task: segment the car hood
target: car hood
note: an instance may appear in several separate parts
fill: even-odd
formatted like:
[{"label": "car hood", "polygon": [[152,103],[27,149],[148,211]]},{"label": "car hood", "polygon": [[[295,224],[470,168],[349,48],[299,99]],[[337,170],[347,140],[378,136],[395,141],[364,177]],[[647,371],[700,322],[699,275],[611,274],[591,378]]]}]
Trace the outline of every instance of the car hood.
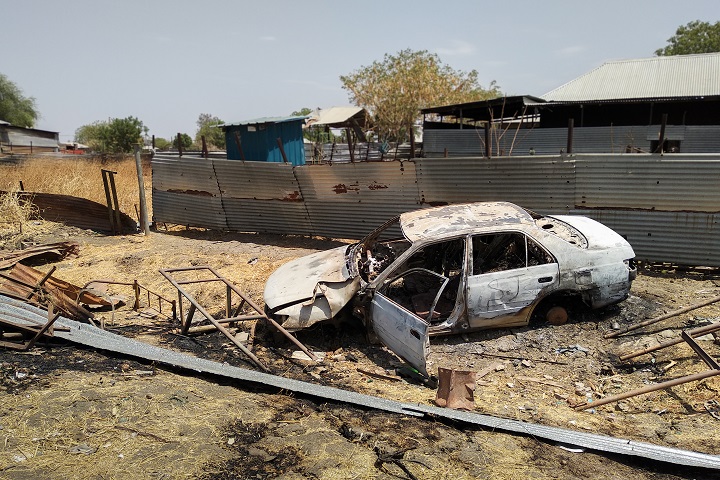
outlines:
[{"label": "car hood", "polygon": [[554,215],[552,217],[568,224],[580,231],[587,239],[589,249],[609,249],[616,248],[627,251],[628,258],[632,258],[634,255],[632,248],[626,239],[610,228],[590,218],[582,216]]},{"label": "car hood", "polygon": [[306,302],[324,293],[322,285],[344,284],[353,279],[347,269],[345,256],[348,246],[342,246],[330,250],[319,252],[288,262],[276,270],[267,280],[264,292],[264,299],[267,306],[272,310],[276,310],[285,306],[300,302]]}]

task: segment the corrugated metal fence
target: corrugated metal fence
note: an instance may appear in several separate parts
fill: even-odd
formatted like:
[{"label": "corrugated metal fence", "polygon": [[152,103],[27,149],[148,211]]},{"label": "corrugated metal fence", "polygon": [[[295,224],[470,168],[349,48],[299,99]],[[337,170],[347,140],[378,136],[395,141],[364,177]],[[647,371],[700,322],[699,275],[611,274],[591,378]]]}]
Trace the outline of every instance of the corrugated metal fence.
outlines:
[{"label": "corrugated metal fence", "polygon": [[409,161],[363,162],[323,165],[292,166],[287,164],[181,157],[156,156],[153,160],[153,207],[155,221],[227,230],[327,236],[338,238],[359,238],[392,216],[410,210],[438,204],[506,200],[543,213],[580,214],[597,219],[627,237],[640,259],[689,265],[720,266],[720,244],[715,236],[720,232],[720,154],[694,155],[585,154],[572,156],[533,156],[487,159],[476,157],[420,158]]}]

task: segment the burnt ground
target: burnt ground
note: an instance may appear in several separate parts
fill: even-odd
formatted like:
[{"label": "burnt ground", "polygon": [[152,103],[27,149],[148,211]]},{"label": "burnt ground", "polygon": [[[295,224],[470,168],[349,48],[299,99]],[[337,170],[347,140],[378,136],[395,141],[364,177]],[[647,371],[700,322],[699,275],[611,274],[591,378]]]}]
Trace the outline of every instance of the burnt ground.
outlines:
[{"label": "burnt ground", "polygon": [[[541,440],[428,419],[419,419],[361,409],[176,370],[165,366],[54,342],[25,353],[0,350],[0,469],[2,478],[289,478],[585,478],[589,477],[655,479],[720,477],[714,473],[657,462],[591,452],[575,453]],[[708,413],[706,404],[720,397],[720,380],[714,377],[580,412],[569,406],[706,369],[689,347],[680,345],[622,363],[617,355],[672,338],[683,328],[701,325],[720,316],[720,306],[712,305],[615,339],[604,339],[605,332],[718,295],[720,284],[712,272],[643,268],[627,301],[603,311],[590,311],[579,304],[570,304],[570,322],[561,326],[540,325],[432,339],[429,369],[443,367],[484,373],[476,382],[475,407],[476,412],[720,455],[716,440],[720,422]],[[111,237],[49,223],[33,240],[40,242],[74,239],[81,244],[80,256],[36,267],[45,271],[56,265],[55,276],[82,285],[93,279],[136,280],[171,299],[177,295],[157,269],[210,264],[261,304],[265,278],[284,261],[343,243],[339,240],[212,232],[179,229],[142,236]],[[358,324],[322,325],[297,335],[308,347],[327,356],[322,364],[311,364],[291,358],[295,349],[258,325],[252,351],[276,374],[407,402],[433,403],[435,390],[401,374],[402,362],[381,346],[369,344]],[[110,330],[146,342],[243,367],[254,368],[241,351],[219,333],[180,336],[177,323],[161,317],[148,318],[123,307],[114,312],[96,312]],[[214,313],[221,313],[225,294],[203,284],[192,293]],[[698,342],[714,357],[719,352],[712,336]],[[109,293],[129,295],[122,287],[113,287]]]}]

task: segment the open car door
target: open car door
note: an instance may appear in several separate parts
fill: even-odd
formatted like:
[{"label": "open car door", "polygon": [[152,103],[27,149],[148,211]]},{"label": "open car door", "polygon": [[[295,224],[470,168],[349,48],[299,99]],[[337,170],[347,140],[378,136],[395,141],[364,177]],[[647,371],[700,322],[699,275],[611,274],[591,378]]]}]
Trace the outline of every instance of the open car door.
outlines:
[{"label": "open car door", "polygon": [[424,376],[429,377],[426,360],[429,349],[429,337],[428,332],[431,318],[437,314],[436,307],[448,283],[448,278],[424,268],[413,268],[387,281],[380,290],[375,292],[371,303],[370,316],[373,328],[382,343]]}]

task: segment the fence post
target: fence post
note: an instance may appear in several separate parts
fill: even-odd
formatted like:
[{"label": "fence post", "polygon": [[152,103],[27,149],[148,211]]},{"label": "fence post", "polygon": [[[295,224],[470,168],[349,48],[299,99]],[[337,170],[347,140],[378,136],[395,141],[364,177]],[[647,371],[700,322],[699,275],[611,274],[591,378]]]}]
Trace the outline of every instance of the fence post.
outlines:
[{"label": "fence post", "polygon": [[[148,216],[145,196],[145,192],[140,151],[140,145],[136,144],[134,148],[137,175],[138,179],[139,189],[140,219],[140,226],[145,235],[150,235],[150,230],[148,220]],[[180,146],[180,138],[178,135],[178,146]]]},{"label": "fence post", "polygon": [[177,143],[179,155],[179,157],[182,157],[183,153],[182,148],[181,135],[182,134],[178,132],[177,135]]},{"label": "fence post", "polygon": [[658,153],[663,154],[664,152],[664,146],[666,126],[668,117],[668,113],[663,113],[661,119],[661,124],[659,136],[659,144],[654,153]]},{"label": "fence post", "polygon": [[568,155],[572,154],[573,152],[573,142],[574,124],[574,120],[575,119],[571,118],[568,121],[568,127],[567,142],[566,151]]},{"label": "fence post", "polygon": [[485,157],[490,158],[491,156],[491,141],[490,130],[491,126],[489,121],[485,128],[484,134],[485,140]]}]

